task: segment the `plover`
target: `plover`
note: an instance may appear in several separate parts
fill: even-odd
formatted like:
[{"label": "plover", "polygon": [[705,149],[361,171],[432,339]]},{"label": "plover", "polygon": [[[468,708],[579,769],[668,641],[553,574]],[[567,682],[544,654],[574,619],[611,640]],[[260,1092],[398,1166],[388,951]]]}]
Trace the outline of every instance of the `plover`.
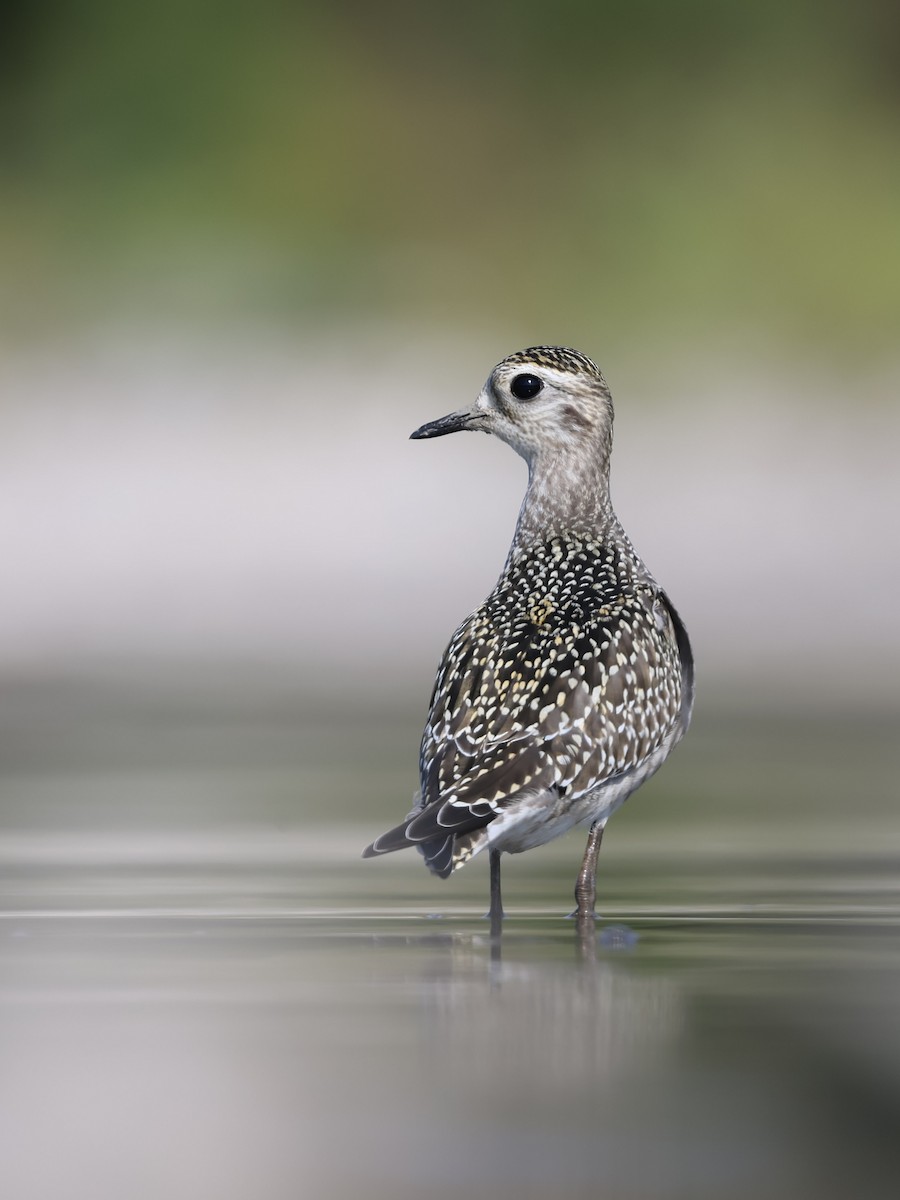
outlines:
[{"label": "plover", "polygon": [[500,854],[528,851],[582,824],[591,830],[575,889],[577,917],[594,915],[597,858],[605,825],[613,812],[660,766],[689,727],[694,693],[692,655],[688,635],[675,609],[634,550],[612,507],[609,486],[613,409],[609,387],[592,359],[568,347],[538,346],[512,354],[495,366],[474,405],[417,428],[411,438],[429,439],[465,429],[494,434],[518,452],[528,464],[528,486],[503,572],[491,594],[456,630],[440,663],[420,750],[420,790],[411,814],[365,849],[364,858],[416,845],[431,871],[444,879],[485,848],[490,852],[491,918],[501,918]]}]

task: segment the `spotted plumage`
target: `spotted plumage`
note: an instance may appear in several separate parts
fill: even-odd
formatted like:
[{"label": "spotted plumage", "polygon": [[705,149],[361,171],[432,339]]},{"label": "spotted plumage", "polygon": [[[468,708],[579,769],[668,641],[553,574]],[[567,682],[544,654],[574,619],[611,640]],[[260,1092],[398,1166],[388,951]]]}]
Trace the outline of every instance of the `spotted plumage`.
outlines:
[{"label": "spotted plumage", "polygon": [[444,878],[485,847],[492,851],[492,914],[500,915],[499,853],[531,849],[581,823],[592,829],[576,892],[579,914],[593,913],[596,856],[606,819],[662,762],[688,727],[693,697],[693,671],[688,637],[675,610],[634,551],[613,510],[608,492],[613,412],[609,390],[595,363],[575,350],[559,347],[535,347],[509,356],[495,368],[473,407],[423,426],[412,437],[427,438],[467,428],[493,433],[510,443],[529,463],[529,483],[504,571],[487,600],[456,630],[439,667],[420,751],[420,795],[407,819],[366,848],[366,857],[416,844],[430,869]]}]

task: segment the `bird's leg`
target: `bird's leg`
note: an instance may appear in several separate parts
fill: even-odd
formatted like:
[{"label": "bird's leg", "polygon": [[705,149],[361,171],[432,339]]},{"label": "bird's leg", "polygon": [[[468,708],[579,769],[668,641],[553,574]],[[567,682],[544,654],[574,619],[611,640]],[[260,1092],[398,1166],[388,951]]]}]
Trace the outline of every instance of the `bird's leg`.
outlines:
[{"label": "bird's leg", "polygon": [[492,925],[492,929],[499,926],[504,917],[501,894],[500,863],[500,851],[491,849],[489,853],[490,869],[490,907],[488,915]]},{"label": "bird's leg", "polygon": [[576,909],[572,916],[578,919],[595,917],[596,879],[597,861],[602,839],[605,823],[597,821],[591,826],[583,860],[576,882],[575,891]]}]

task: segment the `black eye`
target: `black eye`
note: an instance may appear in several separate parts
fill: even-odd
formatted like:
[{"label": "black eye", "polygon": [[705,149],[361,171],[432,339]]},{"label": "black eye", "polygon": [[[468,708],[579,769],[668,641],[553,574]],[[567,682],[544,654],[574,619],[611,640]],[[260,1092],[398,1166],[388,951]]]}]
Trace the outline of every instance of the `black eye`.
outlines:
[{"label": "black eye", "polygon": [[520,400],[529,400],[535,397],[543,388],[543,381],[533,374],[521,374],[514,377],[510,385],[510,390],[513,396]]}]

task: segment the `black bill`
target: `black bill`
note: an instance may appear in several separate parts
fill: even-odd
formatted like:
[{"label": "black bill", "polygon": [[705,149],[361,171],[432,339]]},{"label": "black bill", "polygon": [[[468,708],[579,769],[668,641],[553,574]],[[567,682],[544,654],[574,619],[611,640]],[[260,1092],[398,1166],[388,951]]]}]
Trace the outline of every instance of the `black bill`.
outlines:
[{"label": "black bill", "polygon": [[433,438],[476,427],[472,425],[474,414],[469,410],[462,410],[425,424],[411,434],[410,438],[416,440]]}]

